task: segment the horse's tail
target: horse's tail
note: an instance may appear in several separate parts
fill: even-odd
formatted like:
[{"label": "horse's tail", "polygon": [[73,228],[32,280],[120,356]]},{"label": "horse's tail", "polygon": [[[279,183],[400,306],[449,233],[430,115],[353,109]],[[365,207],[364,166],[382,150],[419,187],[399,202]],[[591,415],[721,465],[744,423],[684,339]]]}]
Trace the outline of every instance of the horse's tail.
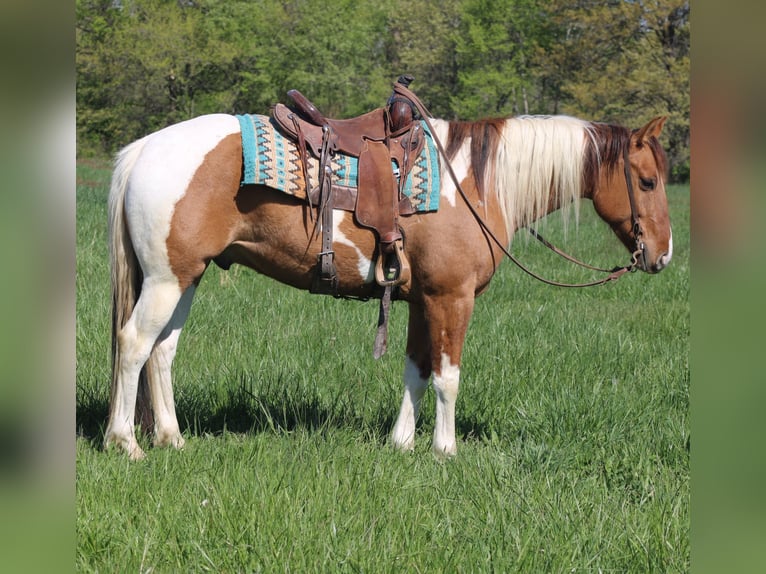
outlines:
[{"label": "horse's tail", "polygon": [[[148,138],[144,138],[125,147],[117,156],[113,173],[108,201],[109,254],[111,271],[112,318],[111,338],[112,358],[112,376],[109,405],[113,404],[119,360],[118,334],[130,317],[140,294],[143,278],[143,274],[134,250],[132,241],[125,219],[124,203],[131,173]],[[146,431],[151,424],[151,411],[148,406],[146,374],[143,368],[139,380],[139,395],[136,409],[142,426]]]}]

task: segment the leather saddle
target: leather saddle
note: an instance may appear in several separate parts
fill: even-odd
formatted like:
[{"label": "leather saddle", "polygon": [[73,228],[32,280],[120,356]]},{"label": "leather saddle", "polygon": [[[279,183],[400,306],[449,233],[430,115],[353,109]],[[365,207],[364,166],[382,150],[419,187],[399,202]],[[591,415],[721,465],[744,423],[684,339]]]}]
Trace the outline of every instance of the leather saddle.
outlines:
[{"label": "leather saddle", "polygon": [[[375,274],[376,282],[384,287],[396,286],[410,280],[410,267],[404,252],[403,237],[399,224],[399,216],[414,213],[409,201],[402,193],[408,175],[425,144],[424,130],[416,117],[416,107],[408,98],[398,95],[395,87],[394,91],[386,106],[350,119],[328,119],[299,91],[291,89],[288,93],[294,105],[290,107],[278,103],[272,110],[272,117],[285,135],[295,142],[301,157],[309,202],[318,209],[322,232],[322,247],[318,261],[318,271],[313,288],[315,292],[337,294],[337,279],[332,248],[332,208],[345,209],[353,212],[358,223],[375,231],[379,243]],[[333,184],[330,160],[335,153],[358,158],[358,179],[356,191]],[[319,180],[314,186],[308,178],[308,154],[319,160]],[[396,82],[407,87],[412,80],[412,76],[401,76]]]}]

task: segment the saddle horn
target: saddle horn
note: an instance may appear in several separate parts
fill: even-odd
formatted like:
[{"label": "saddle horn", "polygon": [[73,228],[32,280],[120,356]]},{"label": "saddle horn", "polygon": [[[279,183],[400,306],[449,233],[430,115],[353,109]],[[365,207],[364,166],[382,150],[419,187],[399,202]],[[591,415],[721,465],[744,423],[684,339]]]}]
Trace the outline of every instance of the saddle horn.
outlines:
[{"label": "saddle horn", "polygon": [[291,89],[286,94],[293,100],[297,112],[307,120],[318,126],[322,126],[327,124],[327,119],[319,111],[314,104],[307,99],[301,92],[295,89]]},{"label": "saddle horn", "polygon": [[[394,89],[387,103],[389,116],[389,124],[391,132],[395,134],[409,126],[414,119],[414,113],[413,104],[407,99],[397,95]],[[406,89],[414,79],[413,75],[400,75],[396,83],[403,85]]]}]

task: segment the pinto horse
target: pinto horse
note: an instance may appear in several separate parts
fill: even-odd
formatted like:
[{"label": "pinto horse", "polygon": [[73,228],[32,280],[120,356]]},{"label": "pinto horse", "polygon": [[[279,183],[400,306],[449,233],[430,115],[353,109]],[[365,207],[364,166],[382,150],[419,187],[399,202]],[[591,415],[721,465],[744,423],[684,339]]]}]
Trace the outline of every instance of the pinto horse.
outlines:
[{"label": "pinto horse", "polygon": [[[651,274],[661,271],[672,258],[672,237],[665,190],[667,159],[658,139],[666,118],[660,117],[635,130],[563,116],[506,118],[464,123],[430,119],[435,137],[444,144],[448,161],[441,161],[440,209],[399,218],[412,275],[395,295],[409,304],[403,400],[390,440],[401,450],[413,449],[419,406],[430,379],[437,399],[432,448],[439,456],[456,453],[455,410],[464,340],[476,297],[486,290],[515,231],[557,209],[578,208],[580,198],[590,199],[597,212],[630,251],[636,250],[635,267]],[[154,419],[153,445],[184,446],[175,411],[170,367],[200,279],[211,261],[226,269],[235,262],[302,290],[311,286],[321,242],[312,222],[317,217],[305,201],[261,185],[242,185],[243,153],[239,121],[232,115],[213,114],[172,125],[128,145],[117,156],[108,203],[113,305],[112,343],[113,361],[109,418],[104,445],[117,444],[135,460],[145,456],[134,433],[138,384],[147,385]],[[358,226],[352,214],[335,209],[332,220],[339,295],[380,297],[373,274],[378,250],[373,230]]]}]

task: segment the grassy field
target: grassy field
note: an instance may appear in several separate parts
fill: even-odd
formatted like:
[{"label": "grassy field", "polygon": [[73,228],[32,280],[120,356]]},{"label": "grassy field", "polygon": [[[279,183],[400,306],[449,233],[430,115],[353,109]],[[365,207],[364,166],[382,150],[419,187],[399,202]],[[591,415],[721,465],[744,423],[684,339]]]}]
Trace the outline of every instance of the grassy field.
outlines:
[{"label": "grassy field", "polygon": [[[182,451],[149,448],[146,461],[131,463],[120,453],[100,449],[109,395],[109,295],[105,205],[110,171],[98,165],[79,165],[77,195],[77,570],[85,572],[680,572],[689,570],[689,187],[669,188],[675,252],[672,265],[658,276],[635,273],[612,285],[586,290],[565,290],[539,284],[505,262],[487,294],[478,299],[463,358],[461,392],[457,405],[458,457],[441,463],[430,454],[434,393],[426,394],[414,454],[397,453],[386,442],[401,400],[407,305],[393,304],[388,352],[379,362],[371,359],[377,305],[308,295],[237,267],[226,273],[212,267],[203,280],[182,338],[174,372],[179,418],[188,446]],[[586,204],[578,228],[563,239],[554,217],[546,226],[547,235],[589,261],[607,266],[625,262],[629,256]],[[517,238],[513,249],[535,269],[564,281],[591,278],[533,244]]]}]

